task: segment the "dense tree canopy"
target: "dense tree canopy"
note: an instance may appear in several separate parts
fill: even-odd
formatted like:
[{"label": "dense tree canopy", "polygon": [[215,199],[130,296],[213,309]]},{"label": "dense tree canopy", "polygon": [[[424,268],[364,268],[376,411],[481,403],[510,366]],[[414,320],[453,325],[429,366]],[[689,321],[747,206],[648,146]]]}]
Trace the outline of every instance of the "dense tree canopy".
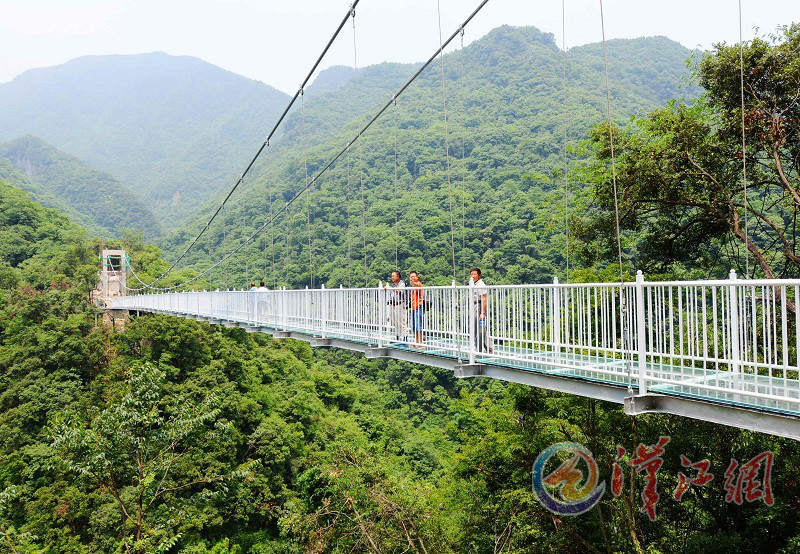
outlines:
[{"label": "dense tree canopy", "polygon": [[[718,45],[713,53],[700,59],[695,75],[706,92],[692,103],[673,102],[643,117],[635,118],[627,129],[616,129],[617,172],[622,226],[635,232],[630,238],[632,250],[639,264],[652,271],[661,272],[675,262],[718,273],[728,270],[721,261],[743,269],[748,256],[752,275],[777,276],[798,276],[800,260],[796,252],[797,212],[800,207],[800,57],[800,26],[794,25],[767,39],[759,37],[743,45],[744,81],[744,114],[741,105],[739,46]],[[610,151],[608,127],[601,127],[592,134],[601,166],[595,166],[596,173],[605,175],[596,190],[602,212],[609,213],[613,208],[613,192],[608,166]],[[743,123],[747,171],[747,200],[744,194],[742,135]],[[598,224],[611,228],[608,216]]]}]

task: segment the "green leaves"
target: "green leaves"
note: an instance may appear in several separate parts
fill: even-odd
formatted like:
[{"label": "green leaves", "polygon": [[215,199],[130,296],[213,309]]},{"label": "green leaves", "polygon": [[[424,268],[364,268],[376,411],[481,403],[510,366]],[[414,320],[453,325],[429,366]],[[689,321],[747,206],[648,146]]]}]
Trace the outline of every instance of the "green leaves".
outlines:
[{"label": "green leaves", "polygon": [[197,403],[183,403],[175,407],[165,402],[166,375],[151,363],[133,365],[120,398],[88,420],[75,416],[62,418],[53,425],[51,433],[52,446],[68,473],[78,474],[90,487],[98,487],[116,500],[128,539],[124,540],[136,553],[158,547],[170,534],[160,532],[174,527],[180,521],[163,519],[163,508],[169,505],[170,511],[180,510],[182,506],[196,505],[206,492],[228,479],[244,477],[249,474],[243,467],[232,473],[222,472],[210,460],[204,459],[204,447],[208,444],[218,444],[231,429],[225,425],[218,425],[220,413],[218,398],[212,393]]},{"label": "green leaves", "polygon": [[[621,223],[629,252],[633,253],[638,266],[648,273],[665,274],[676,263],[705,274],[722,275],[732,267],[742,267],[745,256],[759,276],[797,276],[800,262],[794,250],[796,231],[794,223],[800,204],[800,168],[797,161],[800,154],[800,109],[796,101],[800,90],[800,68],[793,61],[800,41],[800,26],[794,25],[768,40],[759,37],[744,45],[745,106],[742,114],[738,46],[719,45],[695,67],[696,77],[706,89],[704,96],[689,103],[672,102],[642,117],[635,118],[627,128],[614,128]],[[607,125],[601,125],[591,133],[597,159],[591,169],[598,209],[593,225],[596,233],[608,237],[613,235],[613,197],[610,174],[610,143]],[[744,196],[742,136],[743,117],[748,171],[747,200]]]}]

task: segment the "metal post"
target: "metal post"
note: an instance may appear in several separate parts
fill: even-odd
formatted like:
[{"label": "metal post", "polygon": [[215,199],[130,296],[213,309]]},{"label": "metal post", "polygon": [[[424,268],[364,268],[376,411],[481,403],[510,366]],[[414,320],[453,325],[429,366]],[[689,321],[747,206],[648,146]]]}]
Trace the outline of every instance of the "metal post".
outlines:
[{"label": "metal post", "polygon": [[636,277],[636,315],[637,337],[639,376],[639,394],[644,396],[647,392],[646,375],[646,327],[644,292],[644,279],[642,271],[638,269]]},{"label": "metal post", "polygon": [[561,325],[560,294],[559,281],[556,275],[553,280],[553,291],[551,307],[552,334],[553,344],[553,352],[557,355],[561,349]]},{"label": "metal post", "polygon": [[320,316],[321,334],[322,338],[326,337],[327,324],[328,306],[328,296],[326,292],[324,283],[322,283],[320,291]]},{"label": "metal post", "polygon": [[384,346],[384,328],[386,316],[386,299],[384,294],[382,282],[379,279],[378,284],[377,296],[378,304],[378,337],[377,346],[380,348]]},{"label": "metal post", "polygon": [[452,280],[451,289],[451,314],[450,318],[451,324],[451,330],[453,343],[452,347],[453,351],[457,354],[459,362],[461,361],[461,355],[460,340],[458,334],[457,308],[456,307],[457,297],[456,299],[457,292],[455,280]]},{"label": "metal post", "polygon": [[476,316],[474,306],[472,305],[474,297],[474,280],[470,276],[467,304],[468,322],[469,347],[468,352],[470,365],[475,364],[475,353],[476,323],[475,318]]},{"label": "metal post", "polygon": [[283,285],[281,294],[282,296],[281,303],[282,307],[283,329],[284,331],[288,331],[288,295],[286,291],[286,287]]},{"label": "metal post", "polygon": [[729,292],[730,332],[731,356],[732,363],[730,368],[733,374],[738,378],[741,370],[740,365],[739,327],[738,314],[738,308],[737,289],[736,285],[737,277],[735,270],[731,269],[729,276],[731,283],[728,288]]}]

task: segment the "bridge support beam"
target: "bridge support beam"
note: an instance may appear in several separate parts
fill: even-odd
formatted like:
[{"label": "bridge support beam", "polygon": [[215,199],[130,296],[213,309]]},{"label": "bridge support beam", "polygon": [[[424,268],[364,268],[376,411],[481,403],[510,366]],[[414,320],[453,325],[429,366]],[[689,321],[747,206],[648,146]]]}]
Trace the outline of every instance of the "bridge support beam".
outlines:
[{"label": "bridge support beam", "polygon": [[453,368],[454,374],[456,378],[468,378],[473,377],[482,376],[484,371],[484,365],[482,364],[468,363],[470,364],[463,364],[457,365]]},{"label": "bridge support beam", "polygon": [[773,413],[764,412],[727,405],[680,397],[654,394],[629,396],[624,399],[624,412],[631,416],[652,413],[666,413],[700,420],[784,437],[800,441],[800,426],[796,418]]},{"label": "bridge support beam", "polygon": [[369,359],[385,358],[389,357],[389,349],[384,347],[379,347],[377,348],[367,348],[364,352],[366,358]]}]

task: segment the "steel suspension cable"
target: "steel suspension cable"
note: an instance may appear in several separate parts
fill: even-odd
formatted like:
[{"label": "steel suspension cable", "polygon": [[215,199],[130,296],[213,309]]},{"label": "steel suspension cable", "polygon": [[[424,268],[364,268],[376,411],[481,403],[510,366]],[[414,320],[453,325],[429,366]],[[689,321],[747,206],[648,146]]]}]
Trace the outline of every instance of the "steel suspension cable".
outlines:
[{"label": "steel suspension cable", "polygon": [[244,259],[245,265],[245,278],[246,284],[251,283],[252,283],[251,279],[250,268],[250,263],[248,255],[247,257],[247,253],[246,249],[242,249],[242,255]]},{"label": "steel suspension cable", "polygon": [[566,43],[565,26],[565,0],[562,0],[562,38],[563,60],[563,85],[564,91],[563,114],[563,173],[564,217],[564,243],[565,265],[565,273],[566,281],[569,282],[569,190],[568,171],[569,167],[567,150],[568,128],[568,86],[567,73],[568,61]]},{"label": "steel suspension cable", "polygon": [[442,45],[442,36],[441,15],[440,0],[437,0],[437,13],[440,48],[441,82],[444,125],[444,135],[446,166],[446,173],[448,189],[449,217],[453,281],[456,277],[455,244],[453,216],[453,208],[452,187],[450,171],[448,122],[447,113],[447,100],[445,78],[444,48]]},{"label": "steel suspension cable", "polygon": [[289,287],[289,281],[288,272],[289,262],[291,243],[291,211],[289,206],[287,203],[287,215],[285,219],[286,233],[286,244],[284,254],[284,280],[285,286]]},{"label": "steel suspension cable", "polygon": [[[348,286],[352,286],[352,272],[350,266],[352,259],[352,241],[349,234],[350,216],[350,204],[346,198],[347,206],[347,227],[348,235],[347,239],[348,243]],[[357,52],[356,39],[355,16],[354,12],[352,12],[352,35],[353,43],[354,75],[357,73]],[[347,190],[345,195],[349,195],[351,183],[352,170],[353,162],[352,155],[349,148],[347,149],[348,167]]]},{"label": "steel suspension cable", "polygon": [[395,264],[394,266],[395,270],[399,270],[398,253],[398,244],[399,240],[398,235],[398,225],[399,221],[398,208],[398,192],[397,188],[398,176],[398,162],[397,139],[399,120],[396,101],[395,100],[394,105],[395,124],[393,128],[394,156],[394,172],[393,195],[395,217],[394,228]]},{"label": "steel suspension cable", "polygon": [[[223,222],[223,244],[227,244],[228,228],[224,221]],[[222,247],[227,249],[227,246]]]},{"label": "steel suspension cable", "polygon": [[440,52],[450,44],[460,32],[461,28],[466,27],[488,2],[490,0],[482,0],[461,25],[411,76],[397,91],[369,120],[338,153],[327,162],[304,187],[288,200],[269,220],[265,222],[250,235],[240,244],[228,252],[210,267],[190,279],[169,288],[168,290],[174,290],[198,279],[222,263],[246,245],[284,213],[288,213],[290,207],[304,191],[315,184],[358,140],[391,106],[408,88],[430,64],[434,62]]},{"label": "steel suspension cable", "polygon": [[366,232],[366,227],[367,219],[366,217],[367,205],[364,188],[363,176],[363,172],[360,168],[359,173],[359,188],[361,196],[361,208],[362,220],[361,224],[362,244],[362,248],[364,264],[364,276],[365,288],[368,288],[368,262],[367,255]]},{"label": "steel suspension cable", "polygon": [[352,157],[348,149],[347,156],[347,178],[345,194],[346,214],[346,237],[347,263],[348,287],[352,287],[352,240],[350,234],[351,204],[349,200],[351,186],[352,164]]},{"label": "steel suspension cable", "polygon": [[608,63],[604,19],[603,0],[599,0],[601,21],[603,59],[607,105],[607,121],[609,132],[613,192],[614,198],[615,226],[620,282],[620,326],[623,356],[629,380],[628,389],[632,391],[632,366],[627,357],[632,363],[632,352],[628,355],[629,347],[632,343],[629,335],[630,327],[626,321],[628,314],[626,296],[627,292],[624,286],[624,274],[620,233],[620,223],[617,186],[613,134],[613,123],[611,109],[611,101],[608,71]]},{"label": "steel suspension cable", "polygon": [[607,121],[609,132],[609,136],[611,163],[613,192],[614,202],[616,239],[619,269],[620,281],[624,281],[623,271],[622,251],[620,233],[620,224],[617,183],[615,161],[613,126],[611,107],[611,101],[608,72],[608,64],[604,20],[603,1],[599,0],[600,6],[602,41],[602,45],[607,106]]},{"label": "steel suspension cable", "polygon": [[[273,288],[277,288],[277,278],[275,270],[275,243],[274,239],[275,231],[274,227],[271,227],[270,231],[271,253],[271,271],[273,284]],[[271,191],[270,196],[270,218],[272,218],[273,210],[274,195]]]},{"label": "steel suspension cable", "polygon": [[232,187],[205,225],[181,255],[167,269],[145,288],[150,288],[169,274],[197,243],[204,234],[247,175],[263,152],[269,145],[272,138],[294,104],[303,89],[309,81],[350,17],[355,17],[355,8],[361,0],[354,0],[346,14],[341,20],[334,32],[302,82],[299,89],[295,93],[262,143]]},{"label": "steel suspension cable", "polygon": [[[266,237],[264,237],[262,244],[263,263],[262,280],[266,285],[267,279],[267,266],[268,254],[266,246]],[[267,198],[265,194],[264,201],[264,209],[265,215],[267,212]]]},{"label": "steel suspension cable", "polygon": [[[311,228],[311,194],[313,189],[309,188],[306,192],[306,206],[307,210],[306,231],[308,240],[309,258],[309,287],[313,288],[314,279],[313,266],[313,242]],[[301,91],[301,106],[303,133],[307,137],[306,117],[304,105],[304,92]],[[308,146],[307,143],[303,149],[304,153],[304,164],[305,182],[308,182]]]},{"label": "steel suspension cable", "polygon": [[[366,218],[367,206],[363,178],[363,170],[360,163],[358,167],[359,185],[359,192],[361,200],[361,226],[362,248],[364,267],[364,278],[365,288],[368,287],[368,266],[367,251],[366,230],[367,216]],[[357,74],[358,70],[356,32],[355,16],[353,16],[352,23],[353,46],[354,74]]]},{"label": "steel suspension cable", "polygon": [[[465,241],[466,229],[466,178],[467,174],[465,157],[466,119],[465,115],[462,129],[461,152],[461,209],[461,253],[462,271],[465,276],[467,272]],[[459,90],[461,91],[464,100],[462,108],[466,114],[466,95],[463,77],[465,70],[464,37],[465,31],[463,26],[460,31],[460,54]]]},{"label": "steel suspension cable", "polygon": [[746,154],[745,104],[744,97],[744,74],[743,51],[742,20],[742,1],[738,0],[739,39],[740,82],[741,120],[742,148],[742,166],[744,215],[745,237],[745,247],[744,251],[745,259],[745,278],[749,277],[749,251],[747,245],[749,239],[748,228],[748,192]]}]

